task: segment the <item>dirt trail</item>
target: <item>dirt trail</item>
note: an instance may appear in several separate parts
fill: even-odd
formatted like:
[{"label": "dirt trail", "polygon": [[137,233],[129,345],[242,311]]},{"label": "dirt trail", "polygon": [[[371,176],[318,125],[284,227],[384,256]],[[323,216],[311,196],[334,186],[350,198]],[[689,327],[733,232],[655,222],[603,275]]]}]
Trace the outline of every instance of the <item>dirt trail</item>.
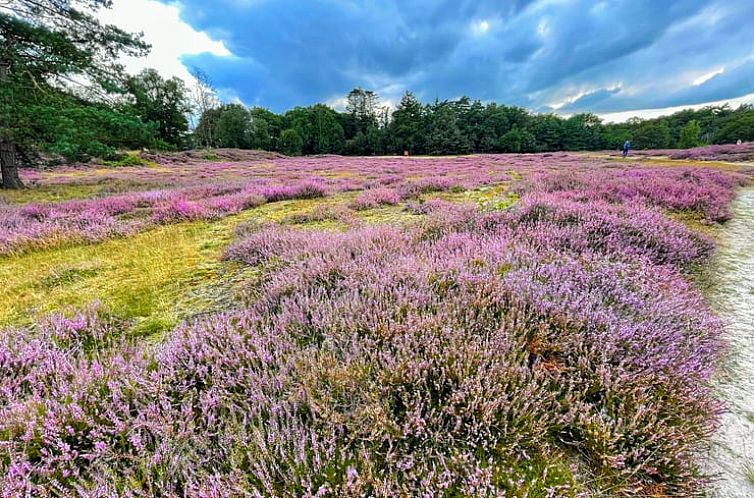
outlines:
[{"label": "dirt trail", "polygon": [[713,441],[710,461],[711,471],[720,477],[714,487],[713,497],[722,498],[754,497],[754,189],[742,190],[732,206],[733,218],[723,228],[712,267],[712,286],[709,295],[711,302],[727,323],[726,331],[731,345],[731,355],[720,373],[717,386],[719,395],[726,403],[728,408],[722,419],[722,424]]}]

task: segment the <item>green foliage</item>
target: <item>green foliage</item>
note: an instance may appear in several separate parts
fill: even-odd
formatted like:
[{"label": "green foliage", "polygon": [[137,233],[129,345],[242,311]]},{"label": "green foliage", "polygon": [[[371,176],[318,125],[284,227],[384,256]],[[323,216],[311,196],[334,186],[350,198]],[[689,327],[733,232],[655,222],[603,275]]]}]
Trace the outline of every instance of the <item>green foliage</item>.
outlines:
[{"label": "green foliage", "polygon": [[243,148],[247,149],[252,148],[253,142],[251,123],[251,116],[244,106],[237,104],[227,104],[222,106],[218,110],[218,117],[216,121],[215,142],[218,147],[227,148]]},{"label": "green foliage", "polygon": [[252,147],[255,149],[272,150],[276,150],[278,141],[282,127],[282,118],[268,110],[259,107],[255,107],[249,110],[251,122]]},{"label": "green foliage", "polygon": [[563,148],[570,150],[593,150],[603,148],[602,130],[600,118],[593,114],[589,113],[584,113],[571,116],[563,122],[561,138],[563,142]]},{"label": "green foliage", "polygon": [[307,117],[310,123],[308,140],[303,141],[307,145],[307,149],[316,154],[321,154],[334,152],[338,153],[342,150],[344,142],[344,131],[337,119],[337,113],[330,108],[322,104],[318,104],[307,109]]},{"label": "green foliage", "polygon": [[355,133],[359,132],[366,134],[369,127],[378,127],[379,97],[375,92],[357,87],[349,92],[347,98],[346,111],[351,117]]},{"label": "green foliage", "polygon": [[104,160],[99,163],[103,165],[111,167],[122,167],[145,166],[150,165],[149,161],[142,158],[137,154],[123,154],[122,156],[116,159],[112,160]]},{"label": "green foliage", "polygon": [[754,109],[749,107],[740,112],[726,118],[723,125],[714,135],[714,143],[734,143],[738,140],[747,141],[754,141]]},{"label": "green foliage", "polygon": [[463,154],[471,151],[472,147],[468,137],[462,133],[459,123],[459,114],[453,103],[446,101],[436,101],[433,105],[427,106],[427,118],[423,134],[426,145],[426,151],[430,154]]},{"label": "green foliage", "polygon": [[[149,47],[137,36],[131,35],[113,26],[101,24],[93,14],[97,8],[110,6],[106,0],[37,1],[27,0],[8,0],[0,14],[0,64],[3,82],[0,87],[0,141],[10,145],[26,157],[32,157],[39,150],[57,153],[71,159],[83,159],[93,156],[112,156],[114,148],[152,144],[156,128],[142,121],[132,106],[124,105],[112,95],[127,91],[123,75],[123,68],[116,62],[121,55],[137,56],[145,54]],[[75,82],[87,81],[86,88]],[[15,163],[3,166],[15,168]]]},{"label": "green foliage", "polygon": [[[567,124],[560,117],[551,114],[532,115],[532,122],[529,128],[531,132],[536,138],[536,147],[538,151],[546,151],[559,150],[563,149],[565,143],[573,143],[574,138],[565,136]],[[574,132],[574,125],[567,128],[569,132]]]},{"label": "green foliage", "polygon": [[[322,104],[318,104],[310,107],[297,107],[285,113],[282,117],[283,127],[294,130],[301,139],[301,151],[296,154],[340,153],[344,147],[345,135],[343,128],[339,121],[336,111]],[[283,144],[283,137],[281,133],[281,139],[280,151],[287,154],[290,149],[290,142],[285,146],[289,148],[284,151]]]},{"label": "green foliage", "polygon": [[640,124],[636,130],[633,137],[633,147],[640,149],[664,149],[670,147],[671,137],[670,127],[664,121],[647,121]]},{"label": "green foliage", "polygon": [[401,153],[406,150],[412,153],[417,153],[421,151],[421,131],[423,120],[423,108],[421,104],[411,92],[406,92],[392,117],[392,121],[389,128],[391,150]]},{"label": "green foliage", "polygon": [[177,78],[163,79],[155,69],[146,69],[137,75],[127,79],[126,84],[128,90],[134,100],[133,107],[134,113],[145,123],[151,124],[154,128],[158,139],[173,146],[180,146],[184,140],[184,136],[188,130],[188,124],[187,115],[191,110],[188,100],[188,92],[183,81]]},{"label": "green foliage", "polygon": [[281,133],[280,142],[280,151],[285,154],[291,156],[301,155],[303,152],[303,140],[300,134],[294,129],[286,129]]},{"label": "green foliage", "polygon": [[700,145],[700,141],[699,138],[701,134],[701,128],[697,120],[690,120],[681,130],[678,145],[681,148],[692,148]]},{"label": "green foliage", "polygon": [[113,158],[117,148],[131,149],[153,144],[154,127],[143,123],[128,107],[112,106],[105,103],[88,102],[61,92],[49,92],[27,101],[13,112],[17,120],[16,133],[13,138],[21,148],[28,151],[41,150],[61,155],[70,160],[85,160],[91,157]]},{"label": "green foliage", "polygon": [[216,137],[219,120],[222,114],[222,108],[210,108],[204,111],[201,115],[198,123],[194,131],[194,136],[198,144],[208,147],[217,147],[217,139]]},{"label": "green foliage", "polygon": [[516,153],[523,152],[533,152],[536,147],[536,139],[533,134],[525,130],[521,130],[516,126],[515,126],[500,138],[498,145],[499,149],[504,152]]}]

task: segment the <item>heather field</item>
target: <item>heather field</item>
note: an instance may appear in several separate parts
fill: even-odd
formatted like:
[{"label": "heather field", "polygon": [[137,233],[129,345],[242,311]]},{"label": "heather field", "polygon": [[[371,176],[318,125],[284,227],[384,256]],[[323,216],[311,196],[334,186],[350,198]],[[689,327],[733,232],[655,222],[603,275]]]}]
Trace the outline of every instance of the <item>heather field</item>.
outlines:
[{"label": "heather field", "polygon": [[[0,496],[144,497],[205,497],[478,496],[491,497],[706,496],[715,486],[716,473],[705,461],[730,403],[715,385],[733,349],[725,328],[742,306],[718,306],[712,298],[724,257],[736,259],[752,243],[754,230],[739,218],[750,197],[752,170],[744,163],[730,163],[722,150],[667,157],[662,151],[626,161],[608,155],[567,153],[444,157],[249,157],[153,156],[147,165],[126,167],[70,166],[21,172],[28,189],[0,194],[0,457]],[[735,279],[722,280],[729,298],[748,275],[739,264]],[[737,243],[725,242],[732,222]]]}]

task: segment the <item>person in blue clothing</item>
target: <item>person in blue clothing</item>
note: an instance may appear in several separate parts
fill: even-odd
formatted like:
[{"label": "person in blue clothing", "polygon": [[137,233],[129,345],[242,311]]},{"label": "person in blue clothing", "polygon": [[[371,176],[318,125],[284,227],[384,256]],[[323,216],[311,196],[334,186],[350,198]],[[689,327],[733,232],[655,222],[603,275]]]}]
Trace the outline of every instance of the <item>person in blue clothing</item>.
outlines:
[{"label": "person in blue clothing", "polygon": [[623,158],[626,158],[628,154],[630,147],[630,141],[628,140],[627,139],[623,145]]}]

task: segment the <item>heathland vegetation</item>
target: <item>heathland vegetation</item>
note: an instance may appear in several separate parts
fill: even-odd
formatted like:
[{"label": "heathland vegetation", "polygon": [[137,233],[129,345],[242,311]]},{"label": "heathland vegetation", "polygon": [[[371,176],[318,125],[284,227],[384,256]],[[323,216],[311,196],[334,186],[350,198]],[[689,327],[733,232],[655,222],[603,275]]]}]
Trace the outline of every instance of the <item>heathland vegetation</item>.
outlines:
[{"label": "heathland vegetation", "polygon": [[[591,113],[564,117],[467,99],[422,104],[408,92],[391,113],[370,90],[354,89],[342,113],[322,104],[279,113],[220,102],[208,76],[197,70],[194,87],[151,70],[127,76],[117,58],[149,49],[140,38],[98,22],[91,9],[109,6],[106,0],[0,0],[0,145],[3,185],[0,212],[0,497],[89,498],[372,497],[704,497],[718,481],[707,462],[711,440],[735,441],[719,453],[736,456],[726,468],[746,496],[752,485],[744,444],[754,419],[745,382],[731,390],[735,403],[720,399],[717,383],[734,345],[749,353],[751,229],[751,187],[754,143],[728,144],[751,137],[753,108],[712,107],[651,120],[606,125]],[[625,160],[619,153],[562,151],[614,148],[629,137],[641,150]],[[720,315],[703,291],[709,286],[736,303]],[[732,222],[736,239],[722,252],[728,265],[715,267],[716,248]],[[724,412],[734,417],[735,431],[715,440]]]},{"label": "heathland vegetation", "polygon": [[[708,308],[690,276],[707,263],[715,244],[709,234],[729,217],[728,204],[748,176],[731,170],[656,159],[641,168],[609,158],[560,153],[429,158],[267,157],[238,162],[195,161],[112,168],[88,166],[21,172],[26,183],[35,185],[0,209],[0,277],[4,279],[2,322],[12,326],[0,332],[0,483],[9,496],[49,496],[56,490],[76,496],[472,496],[691,495],[705,489],[699,458],[715,426],[720,407],[708,382],[724,352],[721,321]],[[75,199],[61,202],[34,201],[33,193],[51,186]]]}]

